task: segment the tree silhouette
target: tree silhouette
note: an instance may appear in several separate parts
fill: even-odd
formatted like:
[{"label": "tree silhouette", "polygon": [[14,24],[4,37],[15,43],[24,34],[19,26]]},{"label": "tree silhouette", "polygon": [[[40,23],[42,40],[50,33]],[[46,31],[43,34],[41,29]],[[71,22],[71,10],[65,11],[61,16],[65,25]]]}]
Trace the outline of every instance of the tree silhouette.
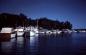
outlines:
[{"label": "tree silhouette", "polygon": [[38,22],[38,26],[43,28],[46,29],[51,29],[49,30],[54,29],[61,29],[59,30],[66,29],[72,29],[72,25],[69,21],[63,22],[61,22],[57,20],[51,20],[45,17],[42,17],[38,19],[35,19],[27,18],[27,16],[26,16],[22,13],[18,14],[20,15],[6,13],[2,13],[1,15],[0,13],[0,28],[5,27],[13,27],[14,28],[18,26],[24,26],[22,27],[33,26],[37,26],[37,20]]}]

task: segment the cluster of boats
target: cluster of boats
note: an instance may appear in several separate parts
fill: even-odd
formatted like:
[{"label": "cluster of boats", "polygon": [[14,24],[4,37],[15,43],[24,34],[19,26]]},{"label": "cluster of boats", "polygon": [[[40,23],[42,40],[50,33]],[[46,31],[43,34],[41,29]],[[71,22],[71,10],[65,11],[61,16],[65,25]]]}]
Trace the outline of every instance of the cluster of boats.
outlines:
[{"label": "cluster of boats", "polygon": [[14,29],[10,27],[5,27],[1,29],[0,34],[0,40],[3,39],[8,39],[20,36],[32,36],[36,34],[37,32],[38,34],[38,29],[34,29],[34,30],[30,28],[31,29],[29,29],[22,27],[18,27],[15,29]]},{"label": "cluster of boats", "polygon": [[[54,34],[67,33],[77,32],[76,30],[72,30],[66,29],[60,30],[56,29],[58,30],[49,30],[43,29],[39,29],[36,27],[25,27],[27,28],[23,27],[18,27],[15,29],[9,27],[5,27],[1,29],[0,34],[0,39],[6,39],[13,38],[19,36],[33,36],[37,34]],[[86,31],[82,31],[82,32],[86,32]]]}]

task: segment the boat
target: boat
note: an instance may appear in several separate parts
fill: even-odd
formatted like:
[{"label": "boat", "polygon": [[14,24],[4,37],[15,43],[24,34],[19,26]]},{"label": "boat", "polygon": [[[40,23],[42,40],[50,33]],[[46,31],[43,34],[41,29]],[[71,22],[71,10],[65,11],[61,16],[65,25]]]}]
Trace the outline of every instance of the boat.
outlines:
[{"label": "boat", "polygon": [[34,36],[36,34],[32,29],[30,32],[30,36]]},{"label": "boat", "polygon": [[[0,41],[6,41],[10,40],[11,37],[12,39],[11,35],[12,37],[13,28],[7,27],[5,27],[1,29],[0,36]],[[14,34],[14,36],[15,36],[15,35]]]},{"label": "boat", "polygon": [[30,27],[30,36],[34,36],[39,33],[38,28],[38,19],[37,21],[37,27]]},{"label": "boat", "polygon": [[20,28],[15,29],[17,37],[18,36],[23,36],[24,32],[24,29],[20,27]]}]

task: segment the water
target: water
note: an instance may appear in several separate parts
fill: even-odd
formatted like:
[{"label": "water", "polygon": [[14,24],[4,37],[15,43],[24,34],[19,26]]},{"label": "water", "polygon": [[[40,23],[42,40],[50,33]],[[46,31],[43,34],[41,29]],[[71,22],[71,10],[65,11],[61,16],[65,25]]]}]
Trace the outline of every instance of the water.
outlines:
[{"label": "water", "polygon": [[86,55],[86,33],[74,33],[70,34],[66,34],[54,35],[42,35],[30,37],[25,38],[23,37],[12,38],[10,41],[4,42],[0,42],[0,55]]}]

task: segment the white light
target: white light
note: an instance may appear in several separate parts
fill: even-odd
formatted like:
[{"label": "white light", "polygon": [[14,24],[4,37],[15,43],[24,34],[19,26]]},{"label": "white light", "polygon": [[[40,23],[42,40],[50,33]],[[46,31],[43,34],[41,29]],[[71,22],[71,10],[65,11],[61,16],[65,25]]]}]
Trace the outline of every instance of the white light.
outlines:
[{"label": "white light", "polygon": [[59,34],[63,31],[57,31],[58,35]]},{"label": "white light", "polygon": [[23,29],[18,29],[18,31],[23,31]]},{"label": "white light", "polygon": [[30,36],[34,36],[35,34],[35,32],[34,31],[30,31]]},{"label": "white light", "polygon": [[82,32],[86,32],[86,31],[79,31]]},{"label": "white light", "polygon": [[39,33],[38,30],[39,29],[34,29],[35,33]]},{"label": "white light", "polygon": [[14,31],[17,31],[19,29],[14,29]]},{"label": "white light", "polygon": [[52,32],[50,31],[46,31],[47,34],[52,34]]}]

